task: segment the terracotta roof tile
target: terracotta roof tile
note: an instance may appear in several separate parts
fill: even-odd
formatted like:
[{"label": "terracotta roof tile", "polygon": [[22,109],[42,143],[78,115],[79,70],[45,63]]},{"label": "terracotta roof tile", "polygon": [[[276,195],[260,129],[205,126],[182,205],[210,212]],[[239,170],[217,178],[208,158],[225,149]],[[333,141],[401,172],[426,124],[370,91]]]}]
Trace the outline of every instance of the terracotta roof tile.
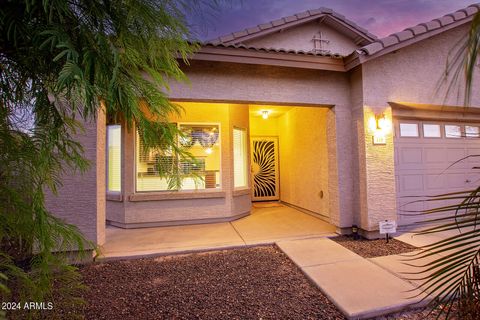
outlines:
[{"label": "terracotta roof tile", "polygon": [[397,38],[399,42],[407,40],[414,37],[414,35],[412,31],[410,30],[403,30],[405,31],[398,32],[392,35],[396,37],[398,37]]},{"label": "terracotta roof tile", "polygon": [[256,47],[241,45],[228,45],[220,43],[212,42],[205,42],[201,43],[202,47],[226,48],[241,49],[251,51],[271,53],[278,53],[295,54],[300,55],[319,56],[330,57],[340,59],[344,57],[343,55],[337,54],[317,52],[306,51],[302,50],[293,50],[281,48],[280,49],[272,48],[260,47]]},{"label": "terracotta roof tile", "polygon": [[[251,34],[256,33],[260,31],[260,28],[256,27],[252,27],[252,28],[247,29],[248,34]],[[220,39],[222,39],[221,37]]]},{"label": "terracotta roof tile", "polygon": [[323,9],[321,8],[317,8],[319,9],[308,10],[308,12],[311,16],[324,13]]},{"label": "terracotta roof tile", "polygon": [[338,13],[334,11],[330,14],[333,16],[341,20],[346,20],[346,17],[345,16]]},{"label": "terracotta roof tile", "polygon": [[248,32],[246,30],[242,30],[244,31],[241,31],[233,33],[234,38],[235,37],[239,37],[248,35]]},{"label": "terracotta roof tile", "polygon": [[285,24],[285,20],[282,18],[283,19],[278,19],[271,22],[273,26],[277,26]]},{"label": "terracotta roof tile", "polygon": [[463,21],[467,22],[471,20],[471,16],[480,11],[480,4],[475,4],[468,7],[436,19],[434,19],[428,22],[422,23],[416,26],[407,28],[401,32],[395,33],[387,37],[376,40],[376,41],[357,50],[360,54],[373,55],[391,46],[401,43],[410,39],[413,39],[418,36],[447,26],[457,21]]},{"label": "terracotta roof tile", "polygon": [[258,27],[262,30],[268,29],[272,27],[273,25],[270,23],[266,23],[264,24],[260,24]]},{"label": "terracotta roof tile", "polygon": [[462,19],[468,16],[465,11],[461,10],[460,10],[453,13],[446,15],[452,17],[454,20],[455,21],[461,20]]},{"label": "terracotta roof tile", "polygon": [[431,31],[440,28],[441,26],[440,22],[436,20],[434,20],[424,23],[420,24],[423,25],[428,29],[426,30]]},{"label": "terracotta roof tile", "polygon": [[298,19],[300,19],[305,18],[310,16],[309,12],[307,10],[306,12],[302,12],[295,15]]},{"label": "terracotta roof tile", "polygon": [[318,9],[320,10],[324,13],[329,14],[333,14],[334,11],[333,10],[329,8],[322,7]]},{"label": "terracotta roof tile", "polygon": [[427,30],[426,26],[422,25],[418,25],[410,28],[405,29],[408,30],[410,30],[414,35],[414,36],[427,32]]},{"label": "terracotta roof tile", "polygon": [[435,20],[440,22],[441,26],[445,26],[454,22],[454,19],[450,16],[443,16],[443,17],[436,19]]},{"label": "terracotta roof tile", "polygon": [[229,34],[231,35],[227,35],[220,38],[221,41],[224,42],[229,41],[234,39],[234,38],[233,34]]},{"label": "terracotta roof tile", "polygon": [[365,51],[368,55],[372,55],[381,50],[384,48],[381,42],[375,42],[373,43],[363,47],[362,50],[363,51]]},{"label": "terracotta roof tile", "polygon": [[462,10],[465,11],[468,16],[472,15],[478,12],[479,9],[475,6],[470,6]]},{"label": "terracotta roof tile", "polygon": [[398,38],[394,36],[390,36],[383,38],[379,40],[382,43],[383,47],[387,47],[397,43],[399,42]]},{"label": "terracotta roof tile", "polygon": [[[244,30],[250,35],[254,34],[258,32],[279,26],[285,25],[289,23],[303,20],[308,18],[325,15],[329,15],[334,18],[339,20],[347,25],[360,34],[365,40],[370,41],[377,39],[377,37],[355,23],[347,19],[343,15],[339,14],[331,9],[322,7],[317,9],[306,11],[289,16],[250,28]],[[214,43],[218,43],[231,42],[234,40],[239,39],[239,44],[243,36],[240,35],[242,31],[240,31],[226,36],[222,36],[209,42]]]}]

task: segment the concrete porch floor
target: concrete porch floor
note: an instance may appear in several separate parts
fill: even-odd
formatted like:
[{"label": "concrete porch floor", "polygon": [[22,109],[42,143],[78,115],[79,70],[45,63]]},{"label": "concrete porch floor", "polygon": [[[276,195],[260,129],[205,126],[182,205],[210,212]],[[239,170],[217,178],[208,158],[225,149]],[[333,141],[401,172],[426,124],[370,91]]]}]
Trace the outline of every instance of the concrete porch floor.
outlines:
[{"label": "concrete porch floor", "polygon": [[335,232],[334,226],[320,219],[290,207],[275,203],[259,204],[253,207],[251,215],[232,222],[179,226],[132,229],[124,229],[108,226],[106,230],[106,242],[101,248],[101,258],[137,257],[158,254],[235,247],[263,244],[268,244],[283,240],[303,239],[307,238],[333,236]]}]

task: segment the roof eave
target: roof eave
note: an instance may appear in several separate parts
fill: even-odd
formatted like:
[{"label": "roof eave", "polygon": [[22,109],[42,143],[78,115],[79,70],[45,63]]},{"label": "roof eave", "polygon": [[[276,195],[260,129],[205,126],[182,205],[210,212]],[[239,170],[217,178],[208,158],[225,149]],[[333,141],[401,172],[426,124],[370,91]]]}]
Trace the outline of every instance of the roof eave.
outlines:
[{"label": "roof eave", "polygon": [[244,64],[265,65],[284,67],[288,67],[318,70],[324,70],[342,72],[346,72],[343,59],[339,58],[320,56],[301,55],[288,53],[279,53],[251,51],[243,49],[233,48],[202,47],[199,51],[189,58],[191,60],[212,61]]}]

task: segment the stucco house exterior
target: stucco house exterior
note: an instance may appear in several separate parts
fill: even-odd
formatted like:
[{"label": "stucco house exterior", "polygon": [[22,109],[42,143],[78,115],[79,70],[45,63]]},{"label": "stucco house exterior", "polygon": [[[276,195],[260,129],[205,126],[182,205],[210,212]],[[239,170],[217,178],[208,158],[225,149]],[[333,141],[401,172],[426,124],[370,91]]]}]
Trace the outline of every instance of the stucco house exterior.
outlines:
[{"label": "stucco house exterior", "polygon": [[[468,159],[441,174],[454,160],[480,152],[480,116],[480,94],[474,90],[470,107],[463,107],[463,100],[454,94],[445,97],[446,88],[441,81],[450,52],[468,32],[472,18],[480,10],[480,5],[476,4],[431,21],[420,24],[380,39],[338,13],[326,8],[311,10],[269,22],[206,42],[183,69],[190,83],[170,83],[170,99],[185,108],[183,115],[172,119],[187,136],[179,141],[199,159],[199,163],[177,163],[184,176],[181,190],[170,190],[165,180],[158,175],[158,166],[164,163],[171,165],[176,156],[170,151],[146,150],[141,144],[136,131],[115,123],[107,123],[105,115],[99,114],[95,122],[86,124],[86,133],[79,136],[92,163],[90,170],[82,176],[66,175],[58,197],[48,199],[53,212],[80,227],[87,237],[99,244],[105,242],[105,223],[122,228],[132,228],[230,221],[250,214],[252,201],[278,201],[318,216],[336,226],[339,233],[348,233],[356,224],[364,235],[374,237],[378,232],[378,222],[390,218],[406,228],[418,218],[403,215],[404,210],[424,208],[424,204],[404,205],[410,201],[407,196],[445,193],[466,189],[479,178],[471,169],[475,159]],[[202,177],[198,182],[191,176],[192,172]]]}]

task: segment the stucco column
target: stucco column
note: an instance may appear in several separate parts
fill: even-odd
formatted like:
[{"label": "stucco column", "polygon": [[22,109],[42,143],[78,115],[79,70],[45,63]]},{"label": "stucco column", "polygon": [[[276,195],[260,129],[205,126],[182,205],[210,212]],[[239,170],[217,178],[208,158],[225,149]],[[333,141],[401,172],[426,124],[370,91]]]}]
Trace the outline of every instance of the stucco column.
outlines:
[{"label": "stucco column", "polygon": [[[363,176],[364,182],[360,181],[363,186],[364,190],[361,195],[360,202],[361,209],[360,213],[360,226],[364,231],[373,232],[378,230],[378,222],[387,219],[396,219],[396,201],[395,178],[394,153],[392,122],[392,112],[390,107],[379,107],[363,106],[363,139],[364,148],[360,148],[359,156],[364,159],[363,167],[359,170],[364,172]],[[373,139],[375,130],[370,123],[375,123],[375,115],[380,115],[385,117],[387,128],[382,131],[385,138],[385,144],[374,144]]]},{"label": "stucco column", "polygon": [[351,143],[352,139],[351,120],[351,111],[346,107],[340,106],[336,106],[329,110],[327,116],[327,134],[329,163],[329,193],[330,201],[329,208],[331,221],[342,233],[342,229],[351,227],[353,223],[353,209],[352,205],[353,197],[352,174],[352,156]]},{"label": "stucco column", "polygon": [[96,119],[89,122],[83,123],[84,131],[74,135],[73,138],[83,146],[84,150],[84,157],[91,162],[87,171],[83,174],[76,172],[68,171],[62,177],[62,185],[58,190],[58,196],[47,192],[46,199],[46,204],[49,211],[66,222],[77,226],[86,238],[99,245],[105,243],[105,211],[106,201],[105,197],[106,191],[105,171],[106,163],[105,151],[106,145],[106,119],[105,114],[102,109],[97,115]]}]

